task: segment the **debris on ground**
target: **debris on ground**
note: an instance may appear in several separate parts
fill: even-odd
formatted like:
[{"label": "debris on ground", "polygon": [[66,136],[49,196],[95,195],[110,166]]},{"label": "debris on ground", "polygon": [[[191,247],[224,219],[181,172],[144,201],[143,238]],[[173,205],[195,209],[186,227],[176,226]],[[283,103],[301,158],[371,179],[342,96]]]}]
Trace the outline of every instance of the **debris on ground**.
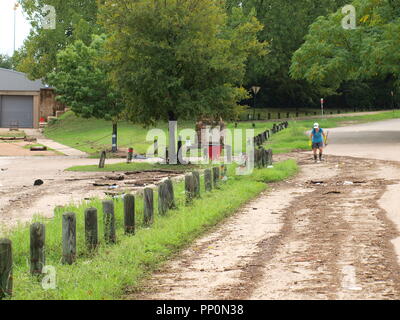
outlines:
[{"label": "debris on ground", "polygon": [[34,186],[40,186],[44,184],[43,180],[39,179],[37,179],[36,181],[35,179]]}]

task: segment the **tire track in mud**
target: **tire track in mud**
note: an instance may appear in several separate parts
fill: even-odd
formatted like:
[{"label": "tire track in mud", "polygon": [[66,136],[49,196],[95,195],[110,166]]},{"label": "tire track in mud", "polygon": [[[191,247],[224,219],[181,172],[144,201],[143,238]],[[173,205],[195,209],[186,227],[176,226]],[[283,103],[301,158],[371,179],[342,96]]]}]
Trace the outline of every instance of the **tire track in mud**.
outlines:
[{"label": "tire track in mud", "polygon": [[[399,235],[395,226],[387,219],[385,211],[380,208],[377,203],[384,193],[388,184],[400,183],[397,179],[381,179],[378,172],[389,165],[400,169],[399,164],[373,160],[336,157],[330,156],[327,162],[318,165],[310,164],[309,155],[299,153],[295,155],[303,170],[296,178],[273,185],[273,190],[264,194],[244,207],[235,215],[224,222],[160,269],[150,280],[146,281],[141,291],[128,295],[127,299],[400,299],[400,270],[391,240]],[[312,184],[312,180],[323,180],[323,184]]]}]

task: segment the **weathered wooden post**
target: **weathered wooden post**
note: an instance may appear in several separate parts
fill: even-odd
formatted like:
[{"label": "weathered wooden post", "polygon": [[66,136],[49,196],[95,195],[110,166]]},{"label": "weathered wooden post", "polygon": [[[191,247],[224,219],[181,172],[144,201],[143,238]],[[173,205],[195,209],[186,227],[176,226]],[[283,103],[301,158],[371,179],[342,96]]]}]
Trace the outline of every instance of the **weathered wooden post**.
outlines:
[{"label": "weathered wooden post", "polygon": [[89,208],[84,211],[85,226],[85,237],[86,245],[89,250],[92,250],[96,248],[98,244],[98,216],[97,209],[95,208]]},{"label": "weathered wooden post", "polygon": [[187,205],[191,203],[194,197],[194,178],[192,174],[188,174],[186,175],[185,176],[185,189],[186,203]]},{"label": "weathered wooden post", "polygon": [[169,202],[168,187],[166,183],[164,182],[158,186],[158,213],[161,215],[165,215],[167,212],[169,208]]},{"label": "weathered wooden post", "polygon": [[145,188],[147,189],[144,189],[144,197],[143,195],[144,201],[144,225],[146,226],[150,226],[154,221],[154,205],[153,190],[149,188]]},{"label": "weathered wooden post", "polygon": [[176,208],[175,202],[174,191],[173,184],[170,178],[169,178],[164,182],[167,188],[168,202],[168,207],[169,209],[173,209]]},{"label": "weathered wooden post", "polygon": [[125,234],[129,235],[130,234],[135,234],[135,198],[134,196],[130,194],[126,194],[123,198],[124,210],[124,224]]},{"label": "weathered wooden post", "polygon": [[154,140],[154,155],[157,156],[158,156],[158,140],[156,137]]},{"label": "weathered wooden post", "polygon": [[192,173],[194,181],[194,195],[196,198],[200,198],[200,175],[198,171],[193,171]]},{"label": "weathered wooden post", "polygon": [[42,270],[45,265],[45,225],[41,223],[33,223],[30,227],[30,271],[32,275],[42,274]]},{"label": "weathered wooden post", "polygon": [[11,240],[7,239],[0,239],[0,300],[6,297],[12,295],[13,286],[12,267],[13,269],[12,252],[12,244]]},{"label": "weathered wooden post", "polygon": [[99,168],[103,168],[105,167],[106,153],[105,151],[102,151],[100,156],[99,167]]},{"label": "weathered wooden post", "polygon": [[268,166],[271,166],[273,163],[273,153],[272,149],[269,149],[268,152]]},{"label": "weathered wooden post", "polygon": [[212,189],[212,174],[211,169],[206,169],[204,172],[205,191],[211,191]]},{"label": "weathered wooden post", "polygon": [[214,188],[219,188],[220,171],[219,167],[213,167],[213,180]]},{"label": "weathered wooden post", "polygon": [[117,243],[116,242],[116,238],[115,221],[114,204],[112,200],[106,200],[102,202],[103,206],[103,212],[104,230],[104,234],[105,242],[109,244]]},{"label": "weathered wooden post", "polygon": [[62,217],[62,250],[63,252],[62,263],[67,264],[71,264],[75,261],[76,257],[76,218],[75,213],[64,213]]}]

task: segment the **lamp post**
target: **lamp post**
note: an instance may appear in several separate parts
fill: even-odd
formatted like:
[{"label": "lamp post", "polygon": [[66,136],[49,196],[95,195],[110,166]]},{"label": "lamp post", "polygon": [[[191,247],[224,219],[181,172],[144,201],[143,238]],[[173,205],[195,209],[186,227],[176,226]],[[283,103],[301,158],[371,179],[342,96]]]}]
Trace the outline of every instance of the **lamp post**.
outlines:
[{"label": "lamp post", "polygon": [[256,100],[256,96],[260,90],[261,88],[257,86],[253,86],[252,89],[252,91],[254,95],[254,99],[253,114],[253,120],[252,118],[253,122],[255,118]]},{"label": "lamp post", "polygon": [[395,109],[395,101],[394,96],[394,92],[392,89],[391,93],[392,99],[392,106],[394,112]]},{"label": "lamp post", "polygon": [[16,12],[19,6],[19,3],[15,3],[14,6],[13,11],[14,9],[14,52],[12,53],[15,53],[16,49]]}]

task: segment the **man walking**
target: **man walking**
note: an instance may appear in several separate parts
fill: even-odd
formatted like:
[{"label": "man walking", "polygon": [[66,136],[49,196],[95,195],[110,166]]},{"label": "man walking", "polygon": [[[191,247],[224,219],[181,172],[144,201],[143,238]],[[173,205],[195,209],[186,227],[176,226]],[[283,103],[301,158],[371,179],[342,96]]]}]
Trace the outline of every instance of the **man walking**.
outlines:
[{"label": "man walking", "polygon": [[[323,129],[321,128],[320,127],[318,123],[315,123],[313,129],[311,133],[310,138],[312,142],[312,146],[314,157],[314,162],[318,162],[322,161],[323,149],[324,145],[324,141],[326,141],[326,135]],[[318,156],[317,154],[317,150],[319,150],[319,154]],[[319,160],[318,161],[318,157],[319,155]]]}]

